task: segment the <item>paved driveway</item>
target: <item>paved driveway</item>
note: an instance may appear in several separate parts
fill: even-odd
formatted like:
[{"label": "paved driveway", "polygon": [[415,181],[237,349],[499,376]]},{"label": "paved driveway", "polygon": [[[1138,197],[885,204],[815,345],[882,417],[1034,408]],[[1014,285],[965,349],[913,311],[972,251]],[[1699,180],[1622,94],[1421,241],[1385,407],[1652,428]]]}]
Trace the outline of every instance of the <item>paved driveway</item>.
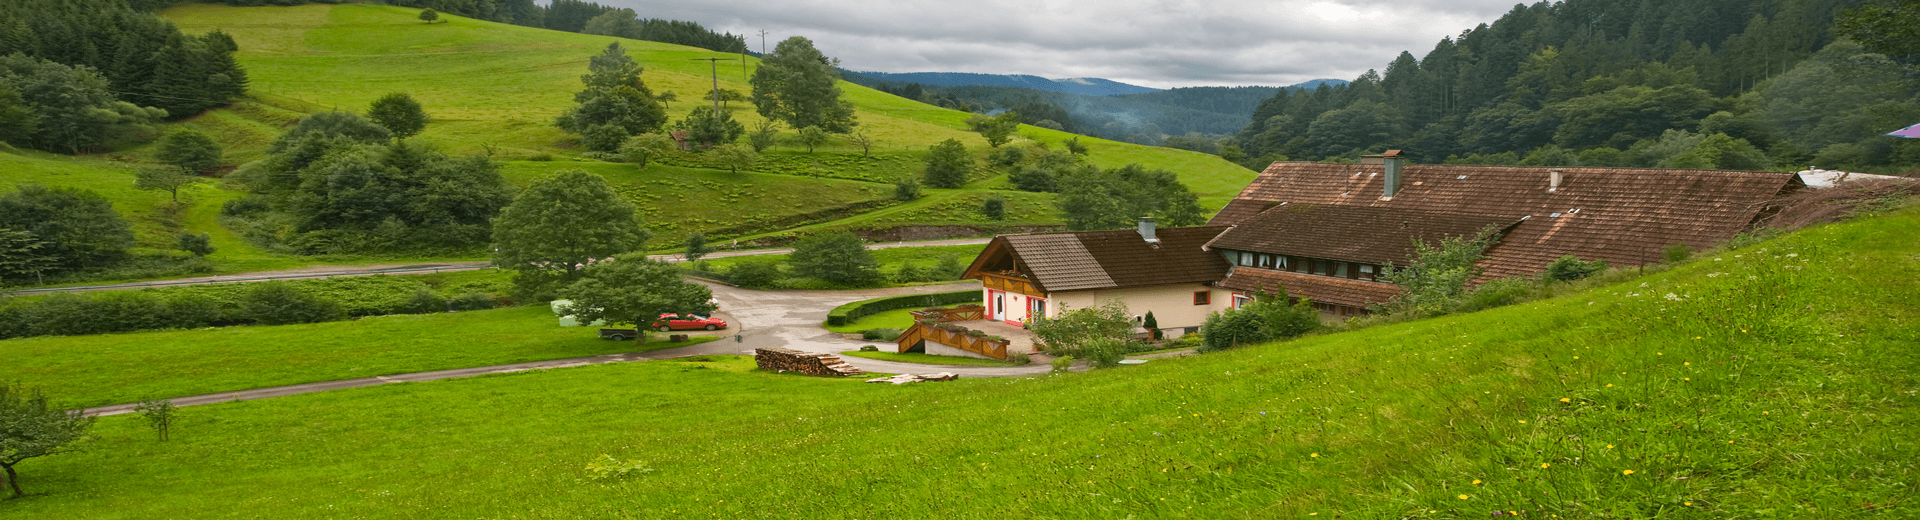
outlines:
[{"label": "paved driveway", "polygon": [[[638,357],[660,359],[716,354],[752,354],[757,348],[786,348],[808,352],[838,354],[866,345],[891,346],[888,342],[850,340],[821,327],[829,312],[839,305],[867,299],[914,294],[926,294],[980,289],[978,281],[954,284],[848,291],[762,291],[745,289],[707,282],[721,306],[719,313],[737,328],[728,330],[737,337],[692,346],[641,353]],[[894,373],[927,373],[950,372],[966,376],[1020,376],[1046,373],[1050,367],[1041,364],[1011,367],[973,367],[900,363],[841,356],[844,361],[869,372]]]}]

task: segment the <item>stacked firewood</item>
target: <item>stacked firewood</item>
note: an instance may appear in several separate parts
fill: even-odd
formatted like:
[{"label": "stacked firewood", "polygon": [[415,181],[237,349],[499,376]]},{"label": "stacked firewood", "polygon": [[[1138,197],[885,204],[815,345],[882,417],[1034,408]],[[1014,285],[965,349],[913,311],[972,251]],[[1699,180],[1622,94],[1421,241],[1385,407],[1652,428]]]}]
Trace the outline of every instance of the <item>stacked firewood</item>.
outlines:
[{"label": "stacked firewood", "polygon": [[911,374],[903,374],[889,377],[869,379],[865,382],[872,383],[888,383],[897,385],[902,384],[918,382],[926,382],[949,381],[960,378],[957,374],[942,372],[944,373],[919,375]]},{"label": "stacked firewood", "polygon": [[836,356],[828,354],[817,354],[782,348],[756,348],[756,363],[760,369],[776,372],[794,371],[810,375],[843,377],[864,374],[862,370],[847,363]]}]

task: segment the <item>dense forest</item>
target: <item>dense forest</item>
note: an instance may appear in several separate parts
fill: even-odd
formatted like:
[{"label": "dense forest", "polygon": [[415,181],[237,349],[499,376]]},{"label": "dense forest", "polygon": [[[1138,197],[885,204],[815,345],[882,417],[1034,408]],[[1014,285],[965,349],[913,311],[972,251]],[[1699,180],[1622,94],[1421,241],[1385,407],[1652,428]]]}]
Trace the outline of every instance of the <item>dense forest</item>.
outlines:
[{"label": "dense forest", "polygon": [[1246,152],[1242,162],[1258,170],[1275,159],[1351,159],[1363,153],[1399,148],[1420,161],[1504,164],[1750,168],[1805,166],[1898,171],[1920,163],[1920,142],[1880,135],[1920,121],[1920,84],[1908,53],[1892,59],[1835,31],[1835,20],[1860,0],[1571,0],[1518,6],[1498,20],[1444,39],[1421,59],[1403,52],[1381,72],[1369,71],[1347,85],[1278,93],[1255,108],[1247,126],[1226,143]]},{"label": "dense forest", "polygon": [[232,57],[238,46],[225,34],[215,31],[202,36],[185,35],[170,23],[123,0],[9,0],[0,6],[0,97],[0,141],[71,153],[94,149],[114,139],[141,139],[157,120],[187,118],[211,107],[224,105],[246,91],[247,75]]}]

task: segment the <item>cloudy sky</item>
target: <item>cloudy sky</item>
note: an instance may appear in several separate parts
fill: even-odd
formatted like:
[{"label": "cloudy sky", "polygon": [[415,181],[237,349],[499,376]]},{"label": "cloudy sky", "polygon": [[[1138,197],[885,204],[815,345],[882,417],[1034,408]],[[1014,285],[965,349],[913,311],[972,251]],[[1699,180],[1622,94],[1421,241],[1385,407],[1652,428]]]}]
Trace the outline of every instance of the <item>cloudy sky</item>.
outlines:
[{"label": "cloudy sky", "polygon": [[643,2],[639,0],[599,0],[602,4],[634,8],[641,17],[697,21],[713,30],[747,35],[749,48],[760,50],[759,31],[766,30],[767,48],[788,36],[805,36],[829,56],[840,58],[846,69],[888,72],[966,72],[1034,75],[1052,78],[1098,77],[1150,87],[1288,85],[1318,78],[1352,79],[1369,68],[1381,69],[1404,49],[1422,57],[1442,38],[1496,19],[1514,6],[1516,0],[1275,0],[1260,2],[1204,2],[1189,0],[1002,0],[868,2],[841,0],[706,0],[699,2]]}]

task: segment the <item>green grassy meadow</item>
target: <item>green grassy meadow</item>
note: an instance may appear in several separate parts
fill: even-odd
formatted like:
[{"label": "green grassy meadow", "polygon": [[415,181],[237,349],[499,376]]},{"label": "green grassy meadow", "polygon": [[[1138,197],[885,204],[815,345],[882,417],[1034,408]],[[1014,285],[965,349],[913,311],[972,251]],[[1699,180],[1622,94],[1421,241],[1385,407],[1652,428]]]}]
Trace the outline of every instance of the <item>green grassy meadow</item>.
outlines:
[{"label": "green grassy meadow", "polygon": [[[1912,483],[1920,462],[1915,346],[1920,346],[1920,205],[1896,213],[1804,231],[1596,290],[1526,304],[1087,373],[897,386],[757,372],[743,358],[608,365],[359,389],[182,409],[172,442],[156,442],[137,417],[105,417],[89,450],[20,464],[26,499],[0,501],[0,516],[98,518],[213,517],[595,517],[1484,518],[1498,514],[1540,518],[1905,518],[1920,515]],[[636,470],[624,478],[600,479],[588,466],[609,458]]]},{"label": "green grassy meadow", "polygon": [[544,305],[454,313],[368,317],[350,321],[278,326],[255,326],[99,335],[41,337],[0,340],[0,355],[9,361],[0,367],[0,379],[41,386],[84,407],[313,382],[649,350],[688,345],[659,339],[639,349],[632,343],[600,340],[592,327],[560,327]]}]

